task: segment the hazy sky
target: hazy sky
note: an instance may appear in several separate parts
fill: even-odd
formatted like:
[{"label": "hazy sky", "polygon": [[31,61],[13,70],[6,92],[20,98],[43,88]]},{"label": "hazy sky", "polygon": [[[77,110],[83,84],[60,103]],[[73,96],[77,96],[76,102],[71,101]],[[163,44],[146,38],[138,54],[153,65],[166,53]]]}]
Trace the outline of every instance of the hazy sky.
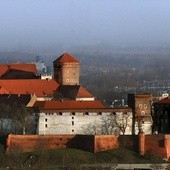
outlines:
[{"label": "hazy sky", "polygon": [[170,0],[0,0],[0,50],[27,48],[54,47],[60,44],[66,45],[93,44],[97,44],[101,42],[144,42],[163,43],[170,42]]}]

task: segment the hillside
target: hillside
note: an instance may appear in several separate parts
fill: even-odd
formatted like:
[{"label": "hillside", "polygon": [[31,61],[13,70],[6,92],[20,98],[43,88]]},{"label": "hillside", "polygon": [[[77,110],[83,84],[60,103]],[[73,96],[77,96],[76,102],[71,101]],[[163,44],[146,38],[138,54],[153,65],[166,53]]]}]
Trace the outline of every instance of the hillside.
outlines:
[{"label": "hillside", "polygon": [[142,157],[137,154],[137,153],[127,149],[121,148],[117,149],[102,152],[98,153],[92,153],[75,149],[61,149],[47,150],[43,150],[43,149],[33,153],[28,153],[20,154],[22,153],[18,151],[12,152],[14,153],[7,157],[5,155],[1,156],[0,164],[0,168],[7,166],[15,167],[16,168],[20,166],[24,167],[28,167],[30,165],[35,168],[60,167],[75,167],[86,164],[136,164],[159,163],[163,163],[162,159],[159,158],[154,156],[155,155],[148,154]]}]

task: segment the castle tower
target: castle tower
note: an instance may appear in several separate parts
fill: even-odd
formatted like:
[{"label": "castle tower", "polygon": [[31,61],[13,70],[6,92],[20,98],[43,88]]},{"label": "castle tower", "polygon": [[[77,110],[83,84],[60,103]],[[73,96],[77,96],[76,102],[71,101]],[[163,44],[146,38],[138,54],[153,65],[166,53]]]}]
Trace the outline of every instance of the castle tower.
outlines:
[{"label": "castle tower", "polygon": [[66,52],[63,54],[53,62],[54,76],[54,80],[55,80],[62,85],[79,85],[79,70],[80,62],[76,59],[70,54]]},{"label": "castle tower", "polygon": [[133,128],[132,126],[133,133],[137,134],[138,132],[142,131],[146,134],[151,134],[152,132],[152,118],[151,114],[152,106],[152,96],[151,94],[147,94],[143,93],[145,94],[128,94],[128,106],[132,108],[133,116]]}]

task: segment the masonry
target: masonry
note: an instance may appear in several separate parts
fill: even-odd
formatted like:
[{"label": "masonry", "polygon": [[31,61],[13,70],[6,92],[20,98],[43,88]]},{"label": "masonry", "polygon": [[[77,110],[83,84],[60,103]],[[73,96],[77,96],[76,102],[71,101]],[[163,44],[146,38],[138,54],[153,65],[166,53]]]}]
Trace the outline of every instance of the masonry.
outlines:
[{"label": "masonry", "polygon": [[93,152],[95,152],[93,153],[120,147],[119,146],[118,141],[118,136],[114,135],[16,135],[10,134],[7,139],[7,153],[10,153],[17,150],[17,151],[26,152],[39,150],[44,149],[67,148],[75,148],[87,151]]},{"label": "masonry", "polygon": [[[34,151],[42,149],[46,149],[69,148],[74,148],[92,152],[94,153],[117,148],[120,146],[123,147],[123,146],[131,149],[135,151],[137,151],[137,147],[139,155],[152,154],[159,156],[163,158],[170,158],[170,135],[146,135],[142,133],[138,135],[121,136],[113,135],[16,135],[10,134],[7,139],[7,153],[9,153],[17,150],[23,152]],[[122,145],[121,137],[122,139],[122,136],[124,141],[126,141],[126,145]]]}]

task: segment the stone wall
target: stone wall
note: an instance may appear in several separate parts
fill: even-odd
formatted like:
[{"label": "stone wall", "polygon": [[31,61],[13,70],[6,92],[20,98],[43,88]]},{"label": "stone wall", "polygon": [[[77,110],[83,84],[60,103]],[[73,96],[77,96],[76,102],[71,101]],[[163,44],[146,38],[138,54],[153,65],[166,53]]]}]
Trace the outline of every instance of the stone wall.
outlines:
[{"label": "stone wall", "polygon": [[[90,135],[99,134],[97,135],[104,134],[116,134],[114,133],[119,131],[118,126],[111,127],[113,120],[116,116],[117,122],[117,124],[123,125],[121,123],[126,122],[126,118],[122,114],[129,115],[127,119],[128,123],[125,133],[127,135],[133,134],[132,133],[132,112],[126,112],[126,114],[122,112],[114,112],[114,109],[110,110],[112,111],[104,112],[99,111],[101,112],[94,111],[84,112],[80,111],[78,112],[74,112],[74,116],[71,112],[68,111],[48,113],[39,113],[39,119],[37,129],[37,134],[46,134],[44,135],[53,134],[83,134]],[[110,123],[110,127],[107,127],[108,122],[112,121],[112,123]],[[110,132],[105,132],[105,130],[111,128],[113,129],[110,129]],[[122,119],[122,117],[124,117],[124,122]]]}]

